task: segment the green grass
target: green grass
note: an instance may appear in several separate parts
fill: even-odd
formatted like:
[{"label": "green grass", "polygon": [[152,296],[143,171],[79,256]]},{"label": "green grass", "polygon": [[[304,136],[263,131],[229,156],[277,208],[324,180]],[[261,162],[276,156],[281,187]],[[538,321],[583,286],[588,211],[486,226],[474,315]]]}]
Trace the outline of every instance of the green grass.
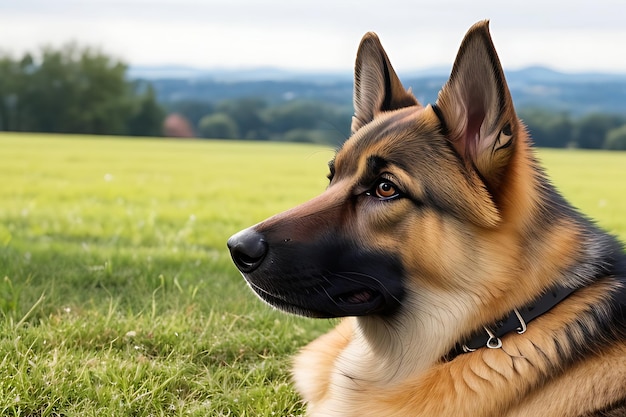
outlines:
[{"label": "green grass", "polygon": [[288,382],[288,356],[331,324],[325,321],[302,320],[272,311],[256,299],[230,262],[224,242],[234,232],[320,192],[325,186],[326,161],[332,156],[332,149],[274,144],[63,137],[7,134],[0,136],[0,313],[0,415],[101,415],[114,416],[191,415],[276,416],[301,414],[301,407]]},{"label": "green grass", "polygon": [[[327,164],[334,150],[317,146],[250,142],[143,140],[2,134],[0,142],[0,415],[57,416],[299,416],[304,411],[288,380],[289,357],[301,346],[333,325],[333,321],[301,319],[273,311],[255,298],[231,263],[224,242],[232,233],[318,194],[326,185]],[[575,203],[624,240],[626,234],[625,153],[542,151],[541,155],[556,183]]]},{"label": "green grass", "polygon": [[574,205],[608,231],[620,237],[622,241],[626,242],[626,152],[587,150],[565,150],[543,149],[539,153],[539,158],[552,181]]}]

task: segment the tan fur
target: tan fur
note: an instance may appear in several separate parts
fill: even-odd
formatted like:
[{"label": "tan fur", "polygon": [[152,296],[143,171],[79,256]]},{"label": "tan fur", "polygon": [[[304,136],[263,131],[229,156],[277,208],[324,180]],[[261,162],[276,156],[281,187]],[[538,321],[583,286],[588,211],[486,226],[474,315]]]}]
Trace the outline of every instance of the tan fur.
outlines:
[{"label": "tan fur", "polygon": [[[384,381],[364,381],[353,375],[354,381],[347,385],[344,374],[349,372],[340,358],[347,356],[347,350],[361,344],[355,336],[359,332],[354,328],[350,337],[347,326],[357,323],[351,319],[344,320],[336,329],[305,347],[295,362],[294,375],[304,396],[301,383],[305,380],[316,388],[315,396],[308,399],[310,416],[416,416],[506,416],[511,417],[552,416],[580,416],[584,412],[600,408],[612,399],[623,396],[626,385],[626,345],[609,346],[583,362],[554,376],[547,385],[542,385],[550,361],[556,360],[556,349],[552,337],[562,331],[565,324],[576,320],[579,313],[600,300],[606,290],[598,287],[573,296],[569,304],[556,307],[551,316],[538,319],[524,335],[510,335],[504,339],[502,349],[483,349],[470,355],[461,356],[449,363],[437,363],[421,374],[404,378],[391,384]],[[377,364],[365,363],[361,357],[358,368],[377,368]],[[330,365],[330,358],[336,358],[334,366]],[[325,361],[316,361],[323,356]]]},{"label": "tan fur", "polygon": [[[550,184],[535,162],[529,136],[516,112],[485,21],[472,27],[462,42],[453,70],[435,105],[422,106],[400,83],[376,34],[365,34],[356,60],[353,132],[331,163],[330,185],[322,195],[243,231],[228,240],[233,257],[253,289],[267,302],[288,311],[315,317],[344,317],[335,329],[307,345],[294,360],[293,377],[310,417],[534,417],[538,416],[583,417],[626,414],[626,331],[622,312],[626,309],[626,260],[617,242],[575,211]],[[578,289],[573,294],[529,323],[525,333],[506,333],[498,350],[482,347],[470,353],[449,354],[475,331],[488,327],[558,286]],[[396,193],[388,199],[376,193],[381,183]]]},{"label": "tan fur", "polygon": [[[566,370],[562,377],[547,384],[540,390],[536,390],[517,406],[512,408],[509,414],[512,417],[543,416],[552,416],[573,417],[581,415],[581,411],[593,412],[606,406],[607,399],[616,398],[623,394],[624,386],[626,386],[626,347],[622,345],[609,346],[598,354]],[[573,391],[580,395],[572,395]],[[624,416],[623,411],[619,415]]]},{"label": "tan fur", "polygon": [[[410,294],[406,304],[416,308],[394,328],[374,317],[347,318],[338,328],[307,346],[295,360],[294,373],[296,385],[307,403],[309,416],[403,416],[578,416],[587,411],[600,408],[623,396],[626,383],[626,345],[612,346],[569,370],[551,369],[550,364],[558,361],[555,341],[561,337],[564,349],[568,343],[563,332],[565,325],[575,321],[579,312],[591,307],[605,293],[591,289],[580,292],[545,316],[533,322],[526,334],[506,336],[502,350],[485,349],[442,363],[440,359],[462,331],[491,322],[517,306],[523,305],[555,282],[550,279],[574,262],[580,237],[576,224],[563,220],[550,225],[543,239],[529,245],[522,241],[523,232],[538,214],[537,180],[524,128],[517,123],[515,153],[503,156],[511,161],[485,161],[492,157],[487,146],[471,150],[485,176],[498,176],[502,165],[510,168],[507,178],[498,177],[492,181],[504,187],[496,214],[485,196],[476,195],[472,182],[463,190],[467,180],[460,171],[446,171],[448,177],[438,178],[469,199],[478,199],[474,206],[488,211],[473,213],[471,219],[488,219],[487,225],[499,224],[503,227],[468,231],[434,213],[423,213],[417,217],[407,212],[386,213],[404,224],[391,229],[384,218],[379,219],[380,227],[355,225],[363,241],[374,241],[382,247],[392,246],[400,253],[419,292]],[[372,154],[393,155],[398,138],[388,137],[370,145],[365,152],[357,141],[348,142],[336,160],[337,167],[357,152],[363,157]],[[408,125],[420,115],[424,124],[434,123],[434,115],[428,108],[416,107],[399,117],[394,112],[395,123]],[[495,137],[502,127],[497,115],[488,113],[480,135]],[[443,92],[443,111],[455,118],[466,117],[447,108],[459,93],[449,91],[454,85]],[[504,119],[517,120],[508,97]],[[468,233],[475,234],[471,249],[465,242]],[[468,311],[479,308],[479,315]]]}]

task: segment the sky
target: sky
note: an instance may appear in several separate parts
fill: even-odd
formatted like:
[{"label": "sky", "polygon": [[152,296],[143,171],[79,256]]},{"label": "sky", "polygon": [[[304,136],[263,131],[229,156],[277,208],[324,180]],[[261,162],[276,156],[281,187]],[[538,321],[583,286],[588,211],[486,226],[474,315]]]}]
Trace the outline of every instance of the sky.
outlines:
[{"label": "sky", "polygon": [[547,66],[557,70],[572,72],[592,71],[626,73],[626,0],[527,0],[510,2],[500,0],[222,0],[0,0],[0,51],[15,55],[38,50],[44,45],[59,46],[72,40],[86,46],[93,46],[133,66],[178,65],[198,68],[245,69],[259,67],[272,67],[310,71],[351,71],[360,37],[367,31],[377,32],[397,72],[446,66],[450,68],[462,38],[469,27],[478,20],[489,19],[492,36],[505,70],[535,65]]}]

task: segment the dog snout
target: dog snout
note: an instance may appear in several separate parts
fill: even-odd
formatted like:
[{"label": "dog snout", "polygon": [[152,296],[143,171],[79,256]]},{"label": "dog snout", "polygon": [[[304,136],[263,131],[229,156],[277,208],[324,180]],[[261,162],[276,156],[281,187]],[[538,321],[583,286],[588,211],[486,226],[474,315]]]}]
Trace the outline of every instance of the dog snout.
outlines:
[{"label": "dog snout", "polygon": [[248,273],[252,272],[260,266],[268,251],[268,245],[263,235],[253,229],[249,228],[239,232],[228,239],[227,245],[230,251],[232,259],[237,267],[241,272]]}]

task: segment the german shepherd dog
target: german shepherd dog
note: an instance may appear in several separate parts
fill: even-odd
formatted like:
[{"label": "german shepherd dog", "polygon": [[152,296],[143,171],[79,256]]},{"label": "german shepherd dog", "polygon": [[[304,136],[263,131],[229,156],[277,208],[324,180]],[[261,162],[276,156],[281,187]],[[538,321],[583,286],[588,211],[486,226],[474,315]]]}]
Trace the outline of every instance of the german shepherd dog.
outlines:
[{"label": "german shepherd dog", "polygon": [[320,196],[231,236],[228,243],[234,262],[257,295],[276,308],[300,315],[323,318],[346,317],[331,331],[306,346],[295,359],[293,374],[310,416],[405,417],[626,416],[626,258],[622,245],[567,203],[545,176],[535,158],[528,134],[518,117],[485,21],[474,25],[463,39],[449,79],[434,104],[424,106],[402,86],[377,36],[370,32],[363,37],[356,58],[352,134],[330,162],[330,185]]}]

